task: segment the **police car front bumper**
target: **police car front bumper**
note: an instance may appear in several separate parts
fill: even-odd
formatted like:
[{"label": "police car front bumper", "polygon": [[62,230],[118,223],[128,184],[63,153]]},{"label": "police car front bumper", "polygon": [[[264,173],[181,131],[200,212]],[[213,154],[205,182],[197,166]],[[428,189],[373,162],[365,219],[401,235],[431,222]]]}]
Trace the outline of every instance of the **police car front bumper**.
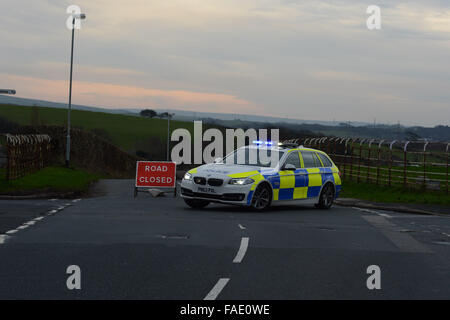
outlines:
[{"label": "police car front bumper", "polygon": [[251,190],[253,184],[243,185],[232,185],[228,183],[229,181],[225,180],[221,186],[211,186],[206,184],[204,185],[197,184],[192,180],[187,180],[183,179],[181,183],[181,195],[183,198],[204,200],[214,202],[247,206],[251,204],[251,197],[253,193]]}]

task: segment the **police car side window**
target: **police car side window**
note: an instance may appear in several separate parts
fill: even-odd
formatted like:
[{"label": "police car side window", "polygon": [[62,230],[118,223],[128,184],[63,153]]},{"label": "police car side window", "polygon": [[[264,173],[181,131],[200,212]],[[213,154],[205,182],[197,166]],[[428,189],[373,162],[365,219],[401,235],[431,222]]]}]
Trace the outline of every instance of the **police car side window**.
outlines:
[{"label": "police car side window", "polygon": [[297,151],[293,151],[291,152],[290,152],[285,162],[285,166],[287,164],[291,164],[295,166],[297,168],[301,168],[300,160]]},{"label": "police car side window", "polygon": [[322,162],[324,167],[332,167],[332,163],[331,162],[328,158],[328,157],[323,154],[319,153],[318,154]]},{"label": "police car side window", "polygon": [[301,153],[303,158],[304,166],[304,168],[312,168],[317,167],[315,157],[314,159],[314,154],[311,152],[306,151],[302,151]]}]

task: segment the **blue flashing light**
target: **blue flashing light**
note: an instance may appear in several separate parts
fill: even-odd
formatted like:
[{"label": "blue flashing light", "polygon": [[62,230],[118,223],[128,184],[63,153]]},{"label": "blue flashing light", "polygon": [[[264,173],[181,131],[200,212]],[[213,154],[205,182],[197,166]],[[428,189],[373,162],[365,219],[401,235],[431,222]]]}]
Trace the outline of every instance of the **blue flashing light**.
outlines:
[{"label": "blue flashing light", "polygon": [[264,145],[264,144],[268,146],[272,146],[273,144],[273,142],[271,141],[266,141],[257,140],[253,141],[253,144],[256,145]]}]

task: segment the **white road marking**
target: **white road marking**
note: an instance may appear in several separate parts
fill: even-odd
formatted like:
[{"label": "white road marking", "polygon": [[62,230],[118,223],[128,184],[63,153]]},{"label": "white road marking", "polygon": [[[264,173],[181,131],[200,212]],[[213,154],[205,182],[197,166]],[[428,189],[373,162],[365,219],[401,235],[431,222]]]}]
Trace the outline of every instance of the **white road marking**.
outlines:
[{"label": "white road marking", "polygon": [[351,207],[354,209],[367,213],[373,213],[378,214],[378,212],[374,211],[369,209],[356,207]]},{"label": "white road marking", "polygon": [[245,230],[247,228],[245,227],[240,224],[238,224],[238,225],[241,230]]},{"label": "white road marking", "polygon": [[16,228],[19,230],[22,230],[27,228],[30,226],[26,225],[22,225]]},{"label": "white road marking", "polygon": [[58,210],[52,210],[48,212],[50,213],[50,214],[58,212]]},{"label": "white road marking", "polygon": [[378,215],[386,218],[391,218],[391,216],[387,214],[379,213],[378,214]]},{"label": "white road marking", "polygon": [[7,234],[13,234],[19,231],[15,229],[14,230],[10,230],[5,233]]},{"label": "white road marking", "polygon": [[401,250],[405,252],[412,252],[429,253],[433,252],[425,245],[421,243],[409,235],[405,233],[400,232],[396,229],[396,225],[384,218],[379,216],[362,216],[366,221],[379,230],[385,236],[397,247]]},{"label": "white road marking", "polygon": [[229,281],[231,279],[227,278],[221,278],[211,290],[204,299],[205,300],[215,300],[220,293]]},{"label": "white road marking", "polygon": [[241,240],[241,242],[239,250],[236,256],[233,261],[233,263],[239,263],[242,261],[244,257],[248,247],[249,239],[248,237],[243,237]]},{"label": "white road marking", "polygon": [[82,199],[76,199],[72,200],[73,203],[75,203],[81,200]]},{"label": "white road marking", "polygon": [[49,199],[49,201],[57,201],[59,199]]},{"label": "white road marking", "polygon": [[41,216],[36,218],[35,217],[34,221],[39,221],[43,219],[45,217]]},{"label": "white road marking", "polygon": [[0,244],[4,244],[6,241],[8,237],[7,235],[0,235]]},{"label": "white road marking", "polygon": [[29,225],[30,226],[35,224],[37,222],[32,220],[30,221],[29,221],[23,224],[25,225]]}]

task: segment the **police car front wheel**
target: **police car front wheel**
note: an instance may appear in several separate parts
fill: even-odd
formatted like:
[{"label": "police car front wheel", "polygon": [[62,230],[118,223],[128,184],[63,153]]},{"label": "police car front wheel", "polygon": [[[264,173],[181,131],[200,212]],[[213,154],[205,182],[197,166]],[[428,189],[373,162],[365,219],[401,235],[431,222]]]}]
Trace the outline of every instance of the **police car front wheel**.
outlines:
[{"label": "police car front wheel", "polygon": [[319,199],[319,201],[316,205],[317,208],[325,209],[329,209],[332,205],[334,201],[334,195],[335,195],[334,191],[334,187],[331,183],[327,183],[322,189]]},{"label": "police car front wheel", "polygon": [[270,206],[271,202],[271,189],[267,186],[264,183],[256,188],[255,192],[252,198],[252,205],[253,209],[260,211],[267,209]]},{"label": "police car front wheel", "polygon": [[185,202],[189,207],[197,209],[201,209],[207,206],[210,202],[205,200],[195,199],[184,199]]}]

